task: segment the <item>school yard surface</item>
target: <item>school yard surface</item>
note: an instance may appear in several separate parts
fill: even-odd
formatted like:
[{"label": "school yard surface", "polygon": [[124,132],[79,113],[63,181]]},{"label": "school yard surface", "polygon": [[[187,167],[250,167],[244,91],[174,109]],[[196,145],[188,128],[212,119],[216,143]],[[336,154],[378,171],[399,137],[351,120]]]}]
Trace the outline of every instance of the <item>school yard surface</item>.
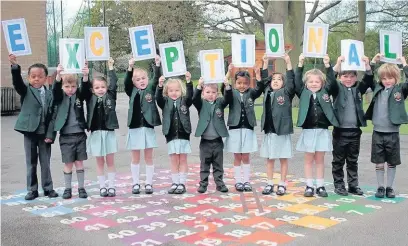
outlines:
[{"label": "school yard surface", "polygon": [[[398,167],[395,187],[398,197],[394,199],[375,199],[373,195],[376,187],[375,167],[370,162],[371,134],[363,133],[359,161],[360,185],[365,191],[365,197],[350,196],[341,198],[330,191],[328,198],[303,198],[303,154],[294,150],[294,158],[290,161],[288,194],[282,197],[270,196],[263,196],[261,192],[265,179],[265,160],[259,158],[259,153],[252,154],[252,180],[254,192],[242,194],[235,192],[233,186],[232,154],[224,153],[225,180],[230,189],[230,193],[224,194],[214,191],[216,186],[211,185],[208,192],[201,195],[196,192],[199,168],[199,139],[192,136],[191,140],[193,153],[187,157],[190,168],[188,179],[188,193],[181,195],[169,195],[165,192],[170,184],[169,165],[165,140],[160,127],[155,128],[159,146],[154,153],[156,172],[153,195],[131,195],[130,155],[125,146],[127,129],[126,125],[128,102],[127,96],[121,92],[118,96],[118,115],[120,128],[117,132],[119,151],[116,155],[117,179],[117,196],[113,198],[100,198],[98,186],[96,182],[95,158],[85,161],[88,199],[78,199],[76,194],[69,200],[45,198],[41,196],[33,201],[25,201],[25,165],[22,135],[12,130],[17,116],[2,117],[1,188],[1,235],[2,245],[182,245],[371,245],[404,245],[408,237],[408,200],[408,135],[401,135],[401,154],[403,164]],[[54,186],[61,196],[63,191],[63,176],[58,142],[53,145],[51,162]],[[331,172],[331,154],[327,154],[325,174],[327,189],[333,191]],[[197,122],[197,111],[191,107],[193,130]],[[300,132],[297,128],[292,139],[294,148]],[[259,145],[263,137],[258,125],[256,129]],[[279,172],[279,165],[276,165],[277,177]]]}]

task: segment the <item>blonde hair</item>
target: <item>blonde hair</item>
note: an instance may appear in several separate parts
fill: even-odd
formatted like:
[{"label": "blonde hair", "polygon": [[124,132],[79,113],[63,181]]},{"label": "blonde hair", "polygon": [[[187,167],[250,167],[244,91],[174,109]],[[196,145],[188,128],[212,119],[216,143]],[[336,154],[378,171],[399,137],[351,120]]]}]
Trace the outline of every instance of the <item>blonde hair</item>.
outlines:
[{"label": "blonde hair", "polygon": [[309,80],[310,76],[314,75],[320,77],[318,78],[322,81],[322,85],[323,87],[326,82],[326,78],[324,74],[321,70],[317,69],[312,69],[308,71],[307,71],[303,77],[303,81],[305,84]]},{"label": "blonde hair", "polygon": [[135,73],[140,72],[145,73],[148,78],[148,71],[146,69],[138,67],[137,67],[133,69],[133,74],[132,74],[134,77]]},{"label": "blonde hair", "polygon": [[178,84],[180,86],[181,92],[181,96],[185,96],[186,94],[186,88],[183,83],[180,79],[170,78],[165,82],[163,90],[163,96],[168,96],[168,86],[171,84]]},{"label": "blonde hair", "polygon": [[381,78],[385,76],[387,77],[391,77],[395,79],[396,83],[399,83],[401,79],[401,74],[399,69],[397,65],[388,63],[385,63],[379,67],[378,71],[379,81],[381,81]]},{"label": "blonde hair", "polygon": [[202,89],[203,90],[208,87],[209,87],[216,90],[218,93],[218,85],[215,83],[211,83],[207,84],[203,84]]},{"label": "blonde hair", "polygon": [[73,84],[73,83],[77,84],[78,78],[75,74],[64,74],[61,76],[62,80],[62,84]]}]

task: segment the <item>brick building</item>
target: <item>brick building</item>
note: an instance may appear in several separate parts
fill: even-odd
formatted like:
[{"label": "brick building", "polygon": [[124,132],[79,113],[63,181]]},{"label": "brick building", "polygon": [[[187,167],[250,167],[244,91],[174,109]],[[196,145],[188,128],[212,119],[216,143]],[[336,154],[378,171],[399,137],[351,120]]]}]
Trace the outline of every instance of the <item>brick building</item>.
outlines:
[{"label": "brick building", "polygon": [[[42,63],[47,65],[47,33],[46,10],[46,1],[1,1],[1,20],[7,20],[21,18],[25,19],[27,30],[32,51],[32,55],[26,56],[21,56],[17,57],[19,63],[22,68],[23,79],[26,76],[28,67],[34,63]],[[2,114],[3,112],[4,106],[11,105],[10,100],[14,101],[13,107],[16,109],[20,108],[19,101],[19,96],[10,97],[10,90],[6,95],[4,87],[12,87],[11,75],[10,70],[10,65],[8,59],[8,52],[3,32],[2,30],[1,41],[1,76],[2,98]]]}]

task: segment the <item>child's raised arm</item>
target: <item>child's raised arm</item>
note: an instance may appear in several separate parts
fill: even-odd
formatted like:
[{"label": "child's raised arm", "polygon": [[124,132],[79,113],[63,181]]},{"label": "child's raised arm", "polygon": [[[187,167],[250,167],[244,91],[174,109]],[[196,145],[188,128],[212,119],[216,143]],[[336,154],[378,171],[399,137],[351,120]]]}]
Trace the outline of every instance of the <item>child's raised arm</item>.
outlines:
[{"label": "child's raised arm", "polygon": [[406,80],[405,81],[407,84],[408,80],[408,65],[406,60],[404,56],[402,56],[398,59],[401,61],[403,68],[403,69],[405,76]]},{"label": "child's raised arm", "polygon": [[134,58],[131,58],[129,61],[129,63],[128,70],[127,70],[124,82],[124,85],[125,93],[130,97],[132,93],[133,87],[134,87],[132,79],[133,75],[133,67],[135,62]]},{"label": "child's raised arm", "polygon": [[329,94],[330,95],[337,95],[339,90],[339,86],[334,73],[333,68],[330,63],[330,57],[326,54],[323,59],[323,62],[326,69],[326,83],[325,88]]},{"label": "child's raised arm", "polygon": [[265,83],[269,83],[271,79],[272,78],[268,78],[269,76],[268,72],[268,68],[269,58],[268,59],[266,52],[263,56],[262,61],[263,59],[263,64],[261,74],[261,79],[264,80]]},{"label": "child's raised arm", "polygon": [[160,56],[156,55],[155,59],[154,74],[153,80],[151,85],[152,87],[153,92],[155,92],[156,89],[159,82],[159,78],[161,77],[161,72],[160,65],[161,61]]},{"label": "child's raised arm", "polygon": [[198,112],[200,112],[202,105],[202,100],[201,96],[202,90],[202,86],[204,85],[204,81],[203,77],[200,77],[196,90],[194,91],[193,100],[192,98],[193,104],[196,108]]},{"label": "child's raised arm", "polygon": [[287,93],[292,97],[293,97],[295,93],[295,89],[294,78],[295,76],[291,62],[290,56],[286,53],[285,52],[284,58],[286,65],[286,70],[287,68],[286,75],[286,79],[284,87]]},{"label": "child's raised arm", "polygon": [[232,103],[233,99],[232,88],[230,84],[229,85],[229,81],[226,77],[224,80],[224,88],[225,86],[224,97],[222,99],[222,103],[221,103],[224,109],[228,104]]},{"label": "child's raised arm", "polygon": [[164,108],[165,104],[165,100],[163,94],[163,86],[165,79],[164,75],[159,78],[159,83],[155,93],[156,101],[157,105],[162,109]]},{"label": "child's raised arm", "polygon": [[192,105],[193,91],[193,85],[191,81],[191,73],[187,71],[185,76],[186,78],[186,106],[189,107]]},{"label": "child's raised arm", "polygon": [[14,54],[10,54],[9,56],[9,60],[11,64],[12,82],[13,86],[17,92],[20,96],[25,96],[27,92],[27,86],[24,82],[21,75],[21,67],[18,65],[16,56]]},{"label": "child's raised arm", "polygon": [[304,61],[305,58],[303,54],[304,53],[300,54],[299,59],[298,66],[295,73],[295,90],[298,97],[300,98],[300,97],[305,85],[304,84],[302,77],[303,73],[303,69]]},{"label": "child's raised arm", "polygon": [[375,86],[374,81],[374,75],[371,69],[370,62],[368,58],[368,57],[365,56],[364,55],[362,59],[365,64],[366,71],[363,77],[361,82],[358,85],[358,90],[359,90],[361,94],[365,94],[368,88],[371,88],[373,91]]},{"label": "child's raised arm", "polygon": [[81,98],[81,100],[89,101],[91,98],[92,97],[91,84],[89,81],[89,71],[88,64],[86,61],[85,66],[82,70],[83,75],[81,83],[80,92],[79,94]]},{"label": "child's raised arm", "polygon": [[62,101],[63,100],[63,96],[62,83],[61,73],[64,69],[62,65],[60,63],[57,68],[57,72],[55,80],[52,87],[52,91],[54,103],[58,103]]},{"label": "child's raised arm", "polygon": [[109,70],[108,72],[109,80],[108,93],[112,96],[115,101],[117,97],[117,83],[118,79],[113,66],[114,62],[113,58],[110,57],[108,63]]},{"label": "child's raised arm", "polygon": [[254,100],[261,96],[265,88],[265,83],[263,79],[261,77],[261,72],[259,67],[254,66],[254,68],[253,68],[255,73],[256,83],[256,87],[253,89],[250,88],[250,94],[252,99]]}]

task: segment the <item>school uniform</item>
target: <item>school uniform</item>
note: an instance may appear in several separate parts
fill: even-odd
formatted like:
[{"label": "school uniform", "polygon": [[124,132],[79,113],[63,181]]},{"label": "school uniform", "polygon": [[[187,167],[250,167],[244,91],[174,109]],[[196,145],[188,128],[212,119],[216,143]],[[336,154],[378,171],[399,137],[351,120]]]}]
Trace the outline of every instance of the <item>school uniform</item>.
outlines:
[{"label": "school uniform", "polygon": [[268,70],[266,69],[261,71],[261,76],[265,79],[265,83],[268,83],[264,91],[264,95],[263,106],[264,110],[262,115],[261,124],[261,129],[265,134],[263,137],[262,143],[260,151],[260,156],[264,158],[270,159],[289,158],[293,158],[291,136],[293,133],[292,110],[292,101],[295,94],[294,77],[293,69],[286,72],[286,80],[284,86],[280,89],[275,91],[270,87],[271,77],[268,78]]},{"label": "school uniform", "polygon": [[87,146],[87,153],[92,156],[105,156],[109,154],[116,153],[118,148],[115,130],[119,128],[116,110],[117,88],[117,77],[115,71],[109,69],[108,74],[110,79],[107,93],[100,98],[91,92],[91,86],[90,82],[82,82],[82,88],[87,105],[87,126],[91,133],[88,139]]},{"label": "school uniform", "polygon": [[82,87],[78,88],[75,94],[71,96],[67,96],[62,89],[62,80],[60,81],[55,81],[52,88],[54,99],[54,103],[58,108],[55,119],[54,131],[59,132],[60,134],[59,138],[62,160],[63,163],[71,163],[77,161],[87,160],[86,143],[87,136],[85,132],[87,128],[84,113],[84,95]]},{"label": "school uniform", "polygon": [[[360,148],[360,141],[362,132],[360,127],[367,127],[366,120],[364,117],[363,102],[362,95],[366,94],[367,89],[373,87],[374,83],[374,76],[371,70],[366,72],[362,80],[363,81],[357,81],[352,87],[347,87],[337,81],[333,85],[333,105],[334,113],[339,122],[339,127],[335,127],[332,134],[333,138],[333,150],[332,173],[335,187],[340,188],[345,186],[343,168],[346,161],[347,163],[346,169],[347,171],[347,180],[349,188],[353,188],[358,187],[358,160]],[[336,80],[336,78],[328,78],[329,79]]]},{"label": "school uniform", "polygon": [[[333,110],[332,102],[330,96],[333,91],[333,84],[335,81],[328,79],[323,87],[318,92],[314,93],[306,88],[306,86],[302,79],[303,67],[298,67],[295,76],[295,81],[296,93],[300,99],[297,126],[303,129],[298,141],[296,148],[299,151],[313,153],[317,151],[332,151],[331,136],[329,132],[328,127],[332,125],[336,127],[340,126]],[[332,67],[327,68],[327,77],[333,78],[334,76]]]},{"label": "school uniform", "polygon": [[224,98],[218,98],[212,103],[201,98],[202,88],[197,88],[194,93],[193,100],[193,104],[196,108],[199,114],[199,119],[195,134],[196,137],[201,137],[200,146],[200,186],[208,187],[208,180],[211,164],[213,167],[213,176],[217,187],[225,186],[223,179],[224,172],[223,167],[223,149],[224,145],[222,139],[224,137],[228,137],[228,132],[225,124],[224,115],[224,110],[232,100],[232,89],[226,89],[224,93]]},{"label": "school uniform", "polygon": [[[374,87],[372,100],[365,114],[366,119],[372,120],[374,127],[372,141],[371,162],[375,164],[385,163],[386,162],[390,165],[395,166],[401,164],[400,153],[400,145],[399,128],[401,124],[408,124],[408,117],[404,102],[408,95],[408,82],[396,84],[393,87],[386,89],[381,82]],[[408,79],[408,66],[403,67],[403,71]]]},{"label": "school uniform", "polygon": [[163,97],[163,87],[157,87],[156,93],[156,97],[157,105],[162,109],[163,121],[162,131],[166,138],[166,141],[168,145],[168,154],[186,154],[191,153],[190,139],[191,129],[190,114],[189,109],[192,104],[193,86],[191,82],[187,82],[186,85],[186,95],[175,100],[168,97]]},{"label": "school uniform", "polygon": [[53,191],[53,183],[50,169],[51,143],[44,143],[45,138],[55,140],[55,134],[51,120],[54,108],[53,103],[52,93],[44,86],[38,89],[24,83],[21,74],[21,67],[18,65],[13,65],[11,68],[13,86],[17,92],[21,97],[21,110],[18,116],[14,129],[24,135],[24,148],[26,160],[27,174],[27,191],[38,192],[37,168],[38,157],[40,161],[41,171],[41,183],[45,194],[49,193]]},{"label": "school uniform", "polygon": [[225,140],[225,151],[233,153],[250,153],[258,151],[257,138],[253,128],[256,126],[256,118],[254,108],[254,102],[262,93],[264,88],[264,84],[262,80],[257,82],[256,88],[248,88],[245,92],[241,93],[236,89],[232,89],[232,93],[233,97],[229,106],[229,111],[227,124],[229,127],[228,136]]},{"label": "school uniform", "polygon": [[158,146],[154,129],[155,126],[161,125],[160,118],[156,104],[155,95],[159,77],[161,76],[160,67],[154,66],[154,76],[145,89],[141,90],[135,87],[132,81],[133,71],[128,71],[125,80],[125,91],[129,98],[128,120],[127,125],[129,129],[127,137],[127,150],[141,150],[151,148],[157,148]]}]

